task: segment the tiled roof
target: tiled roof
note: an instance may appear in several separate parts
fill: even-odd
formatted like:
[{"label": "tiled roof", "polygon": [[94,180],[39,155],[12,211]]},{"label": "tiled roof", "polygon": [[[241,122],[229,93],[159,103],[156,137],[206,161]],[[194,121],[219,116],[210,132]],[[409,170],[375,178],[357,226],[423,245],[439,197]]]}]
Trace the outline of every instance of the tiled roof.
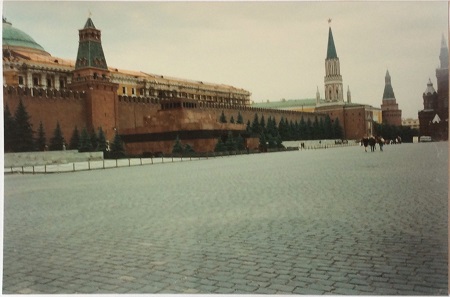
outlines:
[{"label": "tiled roof", "polygon": [[200,86],[213,88],[219,90],[219,89],[231,91],[235,92],[238,91],[249,93],[248,91],[243,89],[234,87],[229,85],[221,84],[217,84],[208,82],[191,80],[187,79],[173,77],[165,75],[152,74],[147,72],[127,70],[110,67],[109,68],[113,76],[118,75],[128,76],[132,76],[136,78],[145,79],[148,81],[163,84],[173,84],[190,85],[194,87]]},{"label": "tiled roof", "polygon": [[54,67],[52,68],[64,67],[69,70],[73,70],[76,61],[55,57],[47,54],[33,53],[29,52],[25,50],[12,50],[11,52],[16,59],[27,61],[29,63],[35,65],[40,65],[44,67]]}]

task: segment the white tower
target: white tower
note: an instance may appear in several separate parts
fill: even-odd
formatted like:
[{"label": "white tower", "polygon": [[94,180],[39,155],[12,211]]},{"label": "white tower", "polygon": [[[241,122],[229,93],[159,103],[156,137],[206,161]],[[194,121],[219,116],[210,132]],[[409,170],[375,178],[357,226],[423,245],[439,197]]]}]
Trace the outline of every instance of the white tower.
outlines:
[{"label": "white tower", "polygon": [[343,90],[342,77],[340,74],[340,64],[339,59],[337,55],[332,33],[331,26],[329,29],[328,43],[327,52],[327,56],[325,62],[325,70],[326,74],[324,79],[325,87],[325,102],[343,102]]}]

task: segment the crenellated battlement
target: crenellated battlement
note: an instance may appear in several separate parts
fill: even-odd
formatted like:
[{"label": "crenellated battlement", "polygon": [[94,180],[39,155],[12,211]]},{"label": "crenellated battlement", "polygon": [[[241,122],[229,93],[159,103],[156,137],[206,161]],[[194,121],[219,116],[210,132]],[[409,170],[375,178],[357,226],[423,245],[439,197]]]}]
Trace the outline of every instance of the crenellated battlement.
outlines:
[{"label": "crenellated battlement", "polygon": [[207,109],[205,108],[214,109],[236,110],[243,111],[249,111],[257,113],[275,114],[290,115],[294,115],[292,116],[306,114],[310,115],[311,113],[304,112],[300,111],[288,110],[276,109],[260,108],[243,105],[235,105],[223,103],[203,102],[199,102],[198,107],[196,108]]},{"label": "crenellated battlement", "polygon": [[[203,110],[205,109],[222,110],[226,110],[230,111],[233,110],[267,114],[275,114],[289,116],[311,115],[311,113],[300,111],[276,109],[261,108],[248,106],[248,105],[231,104],[216,102],[211,102],[195,100],[185,98],[181,98],[171,99],[173,98],[164,99],[153,97],[118,95],[119,102],[130,104],[161,104],[161,109],[166,110],[177,108],[182,108]],[[314,113],[320,116],[325,115],[320,113]],[[180,103],[178,105],[174,102]]]},{"label": "crenellated battlement", "polygon": [[63,100],[72,99],[77,100],[84,99],[86,94],[85,92],[74,91],[66,89],[62,90],[50,89],[36,88],[32,88],[16,86],[3,86],[3,94],[4,98],[17,96],[24,97],[32,97],[54,99],[65,99]]},{"label": "crenellated battlement", "polygon": [[118,95],[118,98],[119,102],[129,103],[133,103],[156,104],[160,104],[162,100],[162,99],[155,97],[150,97],[136,96]]}]

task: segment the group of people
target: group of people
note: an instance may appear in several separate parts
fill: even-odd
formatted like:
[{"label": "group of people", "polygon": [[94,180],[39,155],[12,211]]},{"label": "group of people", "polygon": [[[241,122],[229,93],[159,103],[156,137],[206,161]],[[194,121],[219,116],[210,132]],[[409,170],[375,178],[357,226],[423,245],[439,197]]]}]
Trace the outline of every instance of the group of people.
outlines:
[{"label": "group of people", "polygon": [[385,140],[381,137],[376,136],[378,137],[370,136],[371,137],[364,136],[362,140],[361,141],[361,145],[364,146],[365,150],[366,153],[367,151],[367,147],[370,146],[371,152],[373,152],[377,149],[375,148],[377,143],[379,144],[380,151],[383,151],[383,145],[385,144]]}]

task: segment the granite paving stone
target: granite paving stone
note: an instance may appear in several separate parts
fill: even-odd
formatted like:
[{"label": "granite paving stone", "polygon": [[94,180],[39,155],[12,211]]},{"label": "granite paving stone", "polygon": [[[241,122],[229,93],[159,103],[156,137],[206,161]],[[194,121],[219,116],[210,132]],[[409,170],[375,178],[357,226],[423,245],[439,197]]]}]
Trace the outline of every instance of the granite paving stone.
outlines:
[{"label": "granite paving stone", "polygon": [[4,186],[3,294],[229,294],[448,295],[448,142],[386,145],[383,152],[365,153],[363,147],[353,146],[337,149],[292,151],[213,158],[196,162],[180,162],[54,174],[5,174]]}]

